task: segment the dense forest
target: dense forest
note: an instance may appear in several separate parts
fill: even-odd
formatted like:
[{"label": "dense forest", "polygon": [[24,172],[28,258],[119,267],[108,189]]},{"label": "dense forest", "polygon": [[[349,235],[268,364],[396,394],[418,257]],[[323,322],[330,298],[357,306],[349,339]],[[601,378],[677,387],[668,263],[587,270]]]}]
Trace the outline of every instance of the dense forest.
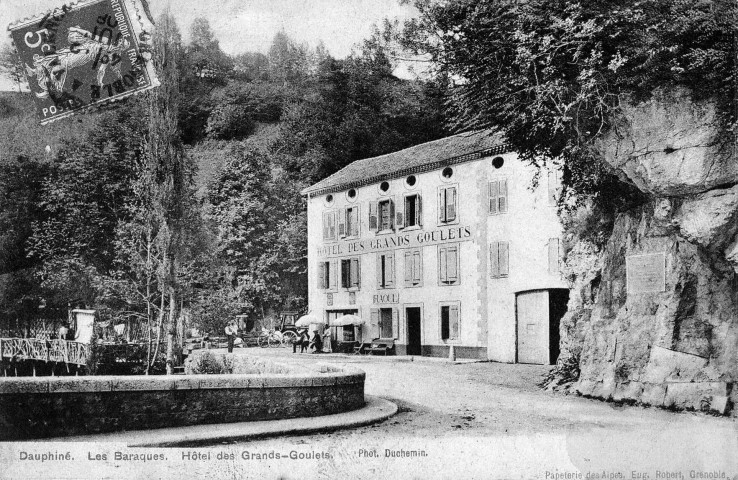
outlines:
[{"label": "dense forest", "polygon": [[[171,312],[184,312],[177,328],[194,327],[204,332],[220,332],[226,321],[237,314],[248,315],[257,322],[282,309],[302,309],[306,304],[306,204],[299,191],[357,159],[383,154],[444,136],[443,87],[438,82],[401,80],[393,75],[395,66],[380,29],[344,59],[336,59],[320,44],[316,49],[296,42],[283,32],[276,35],[267,54],[246,51],[237,55],[224,54],[206,19],[197,19],[189,27],[189,43],[184,44],[174,18],[165,16],[157,20],[158,30],[166,32],[169,72],[164,72],[166,93],[138,95],[111,110],[75,116],[41,128],[34,116],[30,94],[5,92],[0,98],[0,325],[4,335],[34,336],[39,328],[65,320],[69,306],[97,309],[101,321],[140,319],[160,336]],[[177,117],[170,120],[177,135],[165,145],[173,159],[183,152],[175,166],[151,160],[153,123],[159,122],[155,105],[164,101]],[[182,186],[167,187],[167,168],[176,168]],[[176,187],[176,226],[167,198],[172,197]]]}]

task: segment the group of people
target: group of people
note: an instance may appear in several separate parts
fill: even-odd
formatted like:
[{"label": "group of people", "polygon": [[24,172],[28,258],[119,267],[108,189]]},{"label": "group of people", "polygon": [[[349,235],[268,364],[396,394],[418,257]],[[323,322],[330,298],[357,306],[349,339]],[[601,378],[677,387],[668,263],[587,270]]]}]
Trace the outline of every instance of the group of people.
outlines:
[{"label": "group of people", "polygon": [[[326,330],[327,341],[324,343],[322,336],[317,330],[313,331],[312,339],[307,328],[299,328],[297,331],[297,336],[293,343],[293,353],[297,353],[298,345],[300,348],[300,353],[307,351],[312,350],[312,353],[330,352],[330,333]],[[225,333],[227,338],[228,352],[232,354],[238,331],[238,325],[236,321],[232,320],[225,326]]]},{"label": "group of people", "polygon": [[[307,328],[301,328],[297,330],[297,336],[293,343],[293,353],[297,353],[297,347],[300,346],[300,353],[311,350],[312,348],[312,353],[317,353],[330,351],[330,339],[329,337],[325,343],[320,333],[316,330],[312,332],[312,337],[311,339]],[[326,332],[328,338],[330,333]]]}]

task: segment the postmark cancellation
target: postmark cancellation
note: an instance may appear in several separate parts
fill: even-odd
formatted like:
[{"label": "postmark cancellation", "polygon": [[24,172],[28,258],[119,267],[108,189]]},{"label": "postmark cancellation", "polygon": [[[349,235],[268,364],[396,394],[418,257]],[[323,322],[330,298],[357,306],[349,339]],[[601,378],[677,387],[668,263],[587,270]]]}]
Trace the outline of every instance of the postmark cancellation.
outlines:
[{"label": "postmark cancellation", "polygon": [[13,23],[8,28],[26,75],[42,125],[88,109],[95,108],[153,88],[159,85],[150,57],[151,25],[146,15],[139,15],[145,5],[138,4],[139,0],[86,0],[71,4],[66,4],[46,13]]}]

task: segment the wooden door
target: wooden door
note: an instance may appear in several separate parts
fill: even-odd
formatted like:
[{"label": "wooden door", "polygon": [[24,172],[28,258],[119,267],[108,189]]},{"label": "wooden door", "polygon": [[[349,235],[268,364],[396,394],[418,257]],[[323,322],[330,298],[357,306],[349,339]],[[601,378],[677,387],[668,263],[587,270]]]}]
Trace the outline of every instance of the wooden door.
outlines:
[{"label": "wooden door", "polygon": [[549,304],[547,291],[521,292],[516,296],[517,303],[517,363],[541,364],[545,365],[549,364]]},{"label": "wooden door", "polygon": [[422,351],[421,340],[421,309],[418,307],[410,307],[406,309],[407,333],[408,340],[407,349],[407,355],[421,355]]}]

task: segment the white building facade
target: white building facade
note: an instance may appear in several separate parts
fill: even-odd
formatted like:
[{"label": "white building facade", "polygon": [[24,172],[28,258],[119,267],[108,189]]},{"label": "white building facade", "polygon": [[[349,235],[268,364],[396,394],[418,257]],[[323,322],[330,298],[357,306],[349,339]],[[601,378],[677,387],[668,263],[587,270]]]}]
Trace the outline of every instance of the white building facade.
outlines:
[{"label": "white building facade", "polygon": [[547,364],[555,362],[558,355],[558,323],[566,308],[569,293],[560,273],[562,249],[562,229],[556,213],[556,197],[561,175],[556,171],[540,171],[539,187],[531,188],[536,168],[522,163],[497,136],[487,131],[453,136],[383,156],[358,161],[302,192],[308,196],[308,263],[310,312],[327,320],[346,314],[356,314],[366,322],[361,327],[335,327],[332,334],[339,343],[394,338],[397,354],[447,356],[453,344],[456,357],[488,359],[496,361]]}]

